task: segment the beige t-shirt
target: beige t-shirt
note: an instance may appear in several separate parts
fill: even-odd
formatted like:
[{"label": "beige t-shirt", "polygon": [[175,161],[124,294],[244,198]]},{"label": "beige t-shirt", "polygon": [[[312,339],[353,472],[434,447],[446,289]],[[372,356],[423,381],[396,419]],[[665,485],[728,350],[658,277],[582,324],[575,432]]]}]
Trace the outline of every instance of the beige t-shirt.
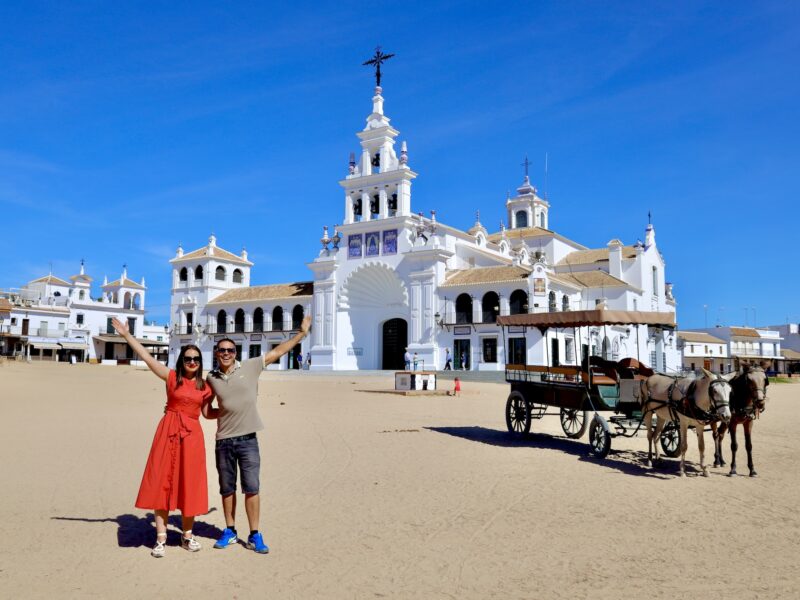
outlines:
[{"label": "beige t-shirt", "polygon": [[258,380],[264,365],[263,357],[256,357],[237,363],[233,370],[227,375],[218,370],[211,371],[207,377],[207,381],[216,395],[220,409],[216,439],[219,440],[248,434],[265,429],[258,413],[256,404],[258,388]]}]

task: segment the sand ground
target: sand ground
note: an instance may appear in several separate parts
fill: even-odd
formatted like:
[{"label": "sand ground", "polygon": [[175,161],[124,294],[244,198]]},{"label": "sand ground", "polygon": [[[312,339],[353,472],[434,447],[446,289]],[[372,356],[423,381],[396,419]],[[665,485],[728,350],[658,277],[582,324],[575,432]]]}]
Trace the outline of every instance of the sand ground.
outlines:
[{"label": "sand ground", "polygon": [[[154,536],[152,515],[133,506],[148,450],[164,401],[163,384],[148,372],[126,367],[10,364],[0,367],[2,422],[0,477],[0,596],[5,598],[90,597],[295,598],[672,598],[679,592],[705,598],[791,598],[800,596],[800,496],[797,435],[800,428],[800,385],[772,385],[767,411],[756,426],[754,441],[759,478],[726,478],[727,469],[713,470],[710,477],[677,478],[677,462],[670,460],[658,471],[643,467],[646,438],[614,439],[612,455],[601,461],[588,457],[586,440],[566,440],[553,416],[534,423],[535,434],[521,443],[509,440],[504,421],[506,385],[465,383],[462,397],[401,397],[373,392],[391,386],[391,379],[264,374],[258,403],[267,428],[260,436],[262,450],[263,532],[273,551],[264,557],[238,547],[214,551],[213,540],[223,526],[212,453],[214,424],[205,422],[211,510],[194,528],[205,549],[193,555],[179,548],[176,528],[166,558],[157,561],[148,555]],[[692,438],[688,457],[695,465],[699,454]],[[747,473],[745,453],[740,449],[739,471]],[[238,526],[247,529],[243,511]]]}]

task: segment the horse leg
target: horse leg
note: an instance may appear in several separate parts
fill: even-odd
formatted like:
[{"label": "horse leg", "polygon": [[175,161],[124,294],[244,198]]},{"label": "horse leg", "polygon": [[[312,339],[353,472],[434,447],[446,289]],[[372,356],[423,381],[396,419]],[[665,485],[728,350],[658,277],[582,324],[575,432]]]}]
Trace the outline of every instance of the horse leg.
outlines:
[{"label": "horse leg", "polygon": [[664,427],[666,423],[666,421],[657,411],[656,416],[657,417],[655,429],[653,436],[653,446],[655,449],[655,459],[657,465],[660,460],[660,446],[659,442],[660,436]]},{"label": "horse leg", "polygon": [[700,466],[702,473],[704,477],[709,477],[708,469],[705,465],[704,460],[704,453],[705,449],[704,438],[704,427],[703,423],[697,422],[695,425],[696,432],[698,440],[698,447],[700,459]]},{"label": "horse leg", "polygon": [[731,460],[731,466],[729,476],[733,476],[737,474],[736,465],[736,454],[738,447],[736,436],[737,425],[737,421],[732,419],[730,423],[731,452],[732,455]]},{"label": "horse leg", "polygon": [[753,424],[752,420],[748,419],[743,424],[745,439],[745,444],[748,460],[748,466],[750,474],[750,477],[756,477],[757,474],[754,468],[752,456],[752,450],[751,435]]},{"label": "horse leg", "polygon": [[685,476],[685,457],[688,447],[688,441],[687,437],[688,433],[688,421],[683,417],[680,418],[681,438],[681,443],[680,448],[681,452],[680,469],[680,476],[683,477]]},{"label": "horse leg", "polygon": [[715,456],[714,467],[720,467],[726,465],[722,455],[722,443],[724,439],[725,432],[727,431],[727,424],[712,422],[712,429],[715,445]]},{"label": "horse leg", "polygon": [[647,466],[652,467],[653,465],[652,458],[652,454],[653,438],[654,428],[652,424],[652,413],[648,412],[643,417],[646,421],[647,433],[648,445],[648,449]]}]

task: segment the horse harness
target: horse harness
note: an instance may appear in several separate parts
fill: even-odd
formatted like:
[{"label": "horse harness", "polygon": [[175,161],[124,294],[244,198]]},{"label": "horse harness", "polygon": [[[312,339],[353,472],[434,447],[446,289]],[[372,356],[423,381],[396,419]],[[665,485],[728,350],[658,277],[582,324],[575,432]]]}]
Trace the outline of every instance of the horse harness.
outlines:
[{"label": "horse harness", "polygon": [[[718,409],[726,405],[718,402],[712,391],[715,385],[723,385],[727,383],[724,379],[715,379],[710,382],[708,391],[711,405],[708,411],[702,409],[697,405],[695,396],[696,388],[696,380],[692,380],[684,392],[678,384],[680,378],[674,378],[667,391],[667,400],[662,402],[662,406],[668,406],[672,420],[677,420],[679,413],[696,421],[707,423],[720,420],[717,414]],[[680,394],[679,398],[674,398],[676,389]]]}]

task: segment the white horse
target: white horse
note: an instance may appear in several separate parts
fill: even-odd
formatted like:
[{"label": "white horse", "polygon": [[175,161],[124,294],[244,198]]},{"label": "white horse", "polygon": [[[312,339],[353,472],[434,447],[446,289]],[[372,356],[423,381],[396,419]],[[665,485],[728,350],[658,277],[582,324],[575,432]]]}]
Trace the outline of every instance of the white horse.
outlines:
[{"label": "white horse", "polygon": [[[703,368],[703,376],[697,378],[691,377],[675,378],[659,374],[652,375],[643,382],[641,399],[643,414],[648,430],[648,465],[652,466],[652,453],[655,446],[656,461],[659,457],[658,441],[665,424],[678,418],[680,423],[681,458],[680,465],[680,476],[685,476],[685,455],[688,448],[688,427],[694,425],[697,436],[700,459],[700,466],[704,476],[708,476],[708,470],[704,461],[704,429],[706,424],[720,418],[726,423],[731,419],[730,404],[731,387],[729,381],[733,376],[719,377]],[[656,425],[652,426],[652,412],[657,416]]]}]

